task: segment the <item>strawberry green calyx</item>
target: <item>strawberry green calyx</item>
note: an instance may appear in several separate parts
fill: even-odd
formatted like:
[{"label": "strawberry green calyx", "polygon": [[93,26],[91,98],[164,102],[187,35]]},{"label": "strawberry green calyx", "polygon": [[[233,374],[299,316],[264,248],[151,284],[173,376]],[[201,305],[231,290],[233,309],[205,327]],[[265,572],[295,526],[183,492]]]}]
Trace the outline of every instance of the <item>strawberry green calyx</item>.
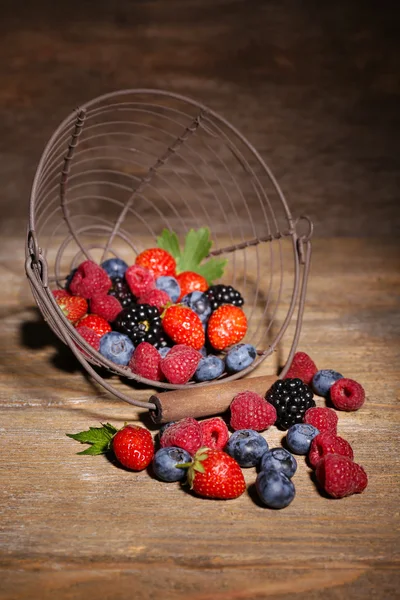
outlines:
[{"label": "strawberry green calyx", "polygon": [[187,481],[189,484],[191,489],[193,488],[193,484],[196,472],[205,473],[204,465],[201,463],[208,458],[208,452],[209,448],[205,447],[201,447],[196,453],[193,458],[193,461],[176,465],[179,468],[188,468],[187,477]]},{"label": "strawberry green calyx", "polygon": [[208,227],[203,227],[196,230],[190,229],[186,236],[183,250],[180,249],[178,237],[174,232],[164,229],[161,234],[157,239],[157,245],[168,252],[174,257],[177,266],[176,270],[178,274],[187,271],[194,272],[204,277],[210,286],[213,281],[222,277],[227,260],[219,258],[211,258],[203,263],[203,261],[209,254],[212,244],[210,237],[210,231]]},{"label": "strawberry green calyx", "polygon": [[103,426],[98,428],[90,427],[88,431],[84,431],[74,434],[65,434],[69,437],[81,443],[86,443],[91,445],[83,451],[76,453],[80,455],[99,455],[111,451],[111,445],[113,438],[118,431],[119,430],[112,425],[108,423],[101,425]]}]

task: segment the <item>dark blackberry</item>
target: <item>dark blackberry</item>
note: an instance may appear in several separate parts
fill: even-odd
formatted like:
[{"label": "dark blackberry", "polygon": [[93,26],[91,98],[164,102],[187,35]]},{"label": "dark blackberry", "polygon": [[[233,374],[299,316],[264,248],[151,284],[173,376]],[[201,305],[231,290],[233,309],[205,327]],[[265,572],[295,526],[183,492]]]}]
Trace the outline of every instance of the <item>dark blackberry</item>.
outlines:
[{"label": "dark blackberry", "polygon": [[162,330],[160,313],[156,307],[145,304],[134,304],[121,311],[113,323],[113,329],[127,335],[132,341],[135,347],[140,343],[145,341],[153,345],[157,348],[161,342],[161,338]]},{"label": "dark blackberry", "polygon": [[303,422],[305,412],[310,408],[316,406],[311,388],[296,377],[282,380],[277,380],[267,392],[265,398],[269,402],[275,407],[277,414],[276,426],[285,431],[294,424]]},{"label": "dark blackberry", "polygon": [[112,278],[112,286],[108,293],[108,294],[113,296],[119,301],[123,308],[127,308],[136,302],[136,298],[131,292],[129,287],[124,278],[118,277]]},{"label": "dark blackberry", "polygon": [[205,293],[211,303],[211,307],[213,311],[223,304],[231,304],[240,307],[244,304],[244,300],[240,293],[231,286],[227,286],[222,284],[217,284],[219,285],[214,285],[208,288]]}]

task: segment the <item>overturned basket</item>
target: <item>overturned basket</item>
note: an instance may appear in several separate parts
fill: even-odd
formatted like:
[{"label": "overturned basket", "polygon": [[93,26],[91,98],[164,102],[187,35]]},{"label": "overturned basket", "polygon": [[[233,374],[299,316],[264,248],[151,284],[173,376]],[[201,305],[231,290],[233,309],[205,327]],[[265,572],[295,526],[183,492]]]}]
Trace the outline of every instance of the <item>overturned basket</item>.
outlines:
[{"label": "overturned basket", "polygon": [[[38,308],[51,328],[69,347],[93,378],[118,398],[151,411],[161,420],[159,403],[138,401],[123,393],[102,377],[91,365],[101,366],[118,375],[155,387],[173,389],[215,385],[243,377],[274,352],[287,329],[298,305],[297,318],[290,351],[281,377],[290,365],[300,335],[311,249],[312,224],[306,217],[294,220],[281,190],[270,170],[254,148],[231,124],[208,108],[186,97],[164,91],[139,89],[116,92],[96,98],[75,111],[57,128],[43,152],[32,187],[26,251],[26,270]],[[246,301],[244,308],[249,326],[245,341],[257,347],[257,358],[249,368],[234,375],[224,375],[222,380],[181,386],[147,380],[106,359],[83,340],[59,309],[52,294],[52,289],[64,286],[67,274],[82,261],[88,259],[100,262],[112,256],[119,256],[132,265],[137,254],[152,244],[164,228],[175,231],[182,239],[189,229],[204,226],[210,229],[213,246],[210,255],[222,255],[229,259],[223,282],[240,290]],[[284,282],[283,243],[289,243],[292,258],[290,283]],[[284,294],[289,299],[282,315],[281,302]],[[300,234],[298,224],[303,219],[307,230]]]}]

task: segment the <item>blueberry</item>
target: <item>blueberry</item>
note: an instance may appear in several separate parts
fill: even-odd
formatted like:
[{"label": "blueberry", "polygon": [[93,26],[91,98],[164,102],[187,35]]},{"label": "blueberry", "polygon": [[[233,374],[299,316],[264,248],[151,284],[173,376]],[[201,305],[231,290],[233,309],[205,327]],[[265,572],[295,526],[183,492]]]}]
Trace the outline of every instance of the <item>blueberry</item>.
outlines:
[{"label": "blueberry", "polygon": [[195,291],[185,295],[181,300],[181,303],[190,308],[197,313],[201,320],[203,324],[207,322],[210,316],[212,311],[211,304],[207,296],[203,292]]},{"label": "blueberry", "polygon": [[289,449],[292,452],[299,455],[306,455],[309,451],[312,439],[320,433],[318,429],[309,424],[300,423],[292,426],[288,429],[286,437],[286,442]]},{"label": "blueberry", "polygon": [[228,372],[233,373],[239,372],[247,367],[256,359],[257,353],[255,347],[250,344],[246,344],[242,343],[232,347],[229,351],[226,356],[226,367]]},{"label": "blueberry", "polygon": [[268,442],[257,432],[250,429],[242,429],[234,432],[230,438],[224,450],[237,461],[241,467],[252,467],[258,464],[262,456],[268,449]]},{"label": "blueberry", "polygon": [[168,447],[159,449],[154,456],[152,464],[153,470],[157,478],[167,482],[172,482],[184,479],[186,475],[186,468],[177,468],[176,465],[183,463],[191,462],[192,457],[186,450],[172,446]]},{"label": "blueberry", "polygon": [[209,355],[201,359],[196,370],[194,375],[194,379],[198,382],[202,382],[212,380],[220,376],[224,372],[225,368],[224,361],[221,359],[213,355]]},{"label": "blueberry", "polygon": [[260,467],[262,471],[274,469],[283,472],[289,479],[293,476],[297,469],[297,462],[293,455],[282,447],[276,447],[263,454]]},{"label": "blueberry", "polygon": [[174,277],[170,276],[161,276],[156,279],[155,285],[157,289],[164,291],[170,296],[172,302],[177,302],[181,292],[180,286],[178,281]]},{"label": "blueberry", "polygon": [[171,349],[170,347],[166,346],[159,348],[158,351],[161,357],[164,358],[168,353]]},{"label": "blueberry", "polygon": [[208,353],[207,354],[207,350],[205,346],[203,346],[199,351],[202,355],[203,357],[207,357]]},{"label": "blueberry", "polygon": [[256,480],[256,487],[260,500],[268,507],[278,509],[285,508],[291,503],[295,496],[295,487],[292,481],[281,471],[274,469],[270,469],[268,470],[264,470],[259,473]]},{"label": "blueberry", "polygon": [[317,372],[314,376],[312,382],[312,387],[315,393],[319,396],[328,397],[329,393],[331,387],[335,382],[344,376],[333,370],[324,369]]},{"label": "blueberry", "polygon": [[100,342],[100,347],[99,352],[106,358],[119,365],[127,365],[129,362],[134,350],[134,346],[128,335],[113,331],[102,336]]},{"label": "blueberry", "polygon": [[123,278],[128,267],[127,263],[123,260],[119,258],[110,258],[101,263],[101,267],[105,270],[111,279],[118,277]]}]

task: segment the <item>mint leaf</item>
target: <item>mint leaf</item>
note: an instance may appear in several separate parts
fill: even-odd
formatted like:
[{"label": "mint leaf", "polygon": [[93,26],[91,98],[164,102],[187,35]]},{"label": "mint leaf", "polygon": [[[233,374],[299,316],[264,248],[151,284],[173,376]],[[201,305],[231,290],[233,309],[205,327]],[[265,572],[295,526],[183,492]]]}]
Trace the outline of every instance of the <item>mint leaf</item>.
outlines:
[{"label": "mint leaf", "polygon": [[212,245],[210,238],[210,232],[208,228],[204,227],[196,230],[191,229],[186,236],[184,249],[180,257],[179,266],[180,271],[191,271],[198,272],[197,269],[203,259],[208,255]]},{"label": "mint leaf", "polygon": [[90,444],[90,447],[83,451],[77,454],[83,454],[96,455],[104,453],[110,450],[111,446],[111,442],[115,434],[119,430],[112,425],[107,423],[98,428],[90,427],[89,430],[80,432],[75,434],[65,434],[69,437],[81,443],[85,443]]},{"label": "mint leaf", "polygon": [[196,272],[203,276],[207,281],[209,285],[212,285],[213,281],[222,277],[224,272],[225,267],[227,263],[227,259],[212,258],[201,265],[197,266]]},{"label": "mint leaf", "polygon": [[179,245],[179,241],[176,233],[170,231],[166,229],[163,229],[162,234],[157,239],[157,246],[167,251],[177,260],[179,259],[181,254]]}]

